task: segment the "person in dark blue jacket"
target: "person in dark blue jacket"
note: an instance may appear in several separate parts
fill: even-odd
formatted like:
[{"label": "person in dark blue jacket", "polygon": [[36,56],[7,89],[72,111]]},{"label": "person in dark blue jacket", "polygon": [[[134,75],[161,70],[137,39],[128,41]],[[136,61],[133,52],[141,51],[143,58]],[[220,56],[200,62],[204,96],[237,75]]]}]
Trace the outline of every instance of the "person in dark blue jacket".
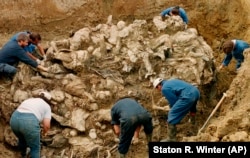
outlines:
[{"label": "person in dark blue jacket", "polygon": [[198,89],[194,86],[182,80],[177,79],[173,79],[165,80],[161,78],[158,78],[154,80],[153,85],[157,90],[161,91],[162,95],[166,98],[168,102],[170,107],[170,111],[168,113],[167,124],[168,122],[168,138],[161,141],[176,141],[176,124],[179,124],[184,117],[189,111],[190,113],[191,121],[193,124],[195,123],[196,105],[200,97],[200,93]]},{"label": "person in dark blue jacket", "polygon": [[112,118],[111,124],[113,125],[115,134],[119,136],[120,140],[118,148],[120,158],[124,158],[126,153],[127,153],[133,137],[138,127],[142,126],[144,127],[144,131],[147,137],[148,142],[151,141],[152,137],[153,126],[152,123],[152,117],[150,113],[141,105],[135,100],[130,98],[125,98],[118,100],[114,105],[111,110],[111,120]]},{"label": "person in dark blue jacket", "polygon": [[184,9],[178,6],[174,6],[176,7],[171,7],[166,9],[162,11],[160,15],[161,15],[163,21],[164,19],[165,21],[165,16],[167,15],[171,16],[174,15],[178,15],[182,18],[183,22],[186,22],[184,23],[188,24],[188,18],[186,13]]},{"label": "person in dark blue jacket", "polygon": [[[28,45],[24,47],[24,49],[32,59],[36,61],[40,64],[41,62],[39,58],[39,56],[41,56],[46,60],[46,55],[44,49],[41,45],[40,43],[42,38],[41,39],[41,35],[38,33],[34,33],[33,31],[33,33],[29,31],[23,31],[25,32],[20,32],[15,34],[10,40],[15,41],[17,41],[17,36],[22,33],[26,34],[29,38],[28,43]],[[35,51],[37,47],[40,53],[40,55],[38,53],[38,57],[37,57],[34,55],[33,54]]]},{"label": "person in dark blue jacket", "polygon": [[221,69],[229,64],[233,56],[237,61],[236,66],[236,71],[240,68],[241,64],[244,60],[244,56],[243,53],[246,48],[249,48],[250,45],[246,42],[241,40],[229,40],[225,42],[224,41],[223,47],[222,45],[223,51],[226,55],[220,67],[219,68],[220,71]]},{"label": "person in dark blue jacket", "polygon": [[24,47],[28,45],[28,37],[25,35],[27,34],[19,34],[17,37],[17,41],[10,40],[10,41],[6,43],[0,51],[0,73],[4,75],[6,75],[11,78],[16,74],[17,70],[15,66],[17,66],[19,61],[23,62],[33,67],[43,71],[48,71],[48,68],[46,68],[40,65],[38,65],[38,63],[30,58],[27,54],[23,48]]}]

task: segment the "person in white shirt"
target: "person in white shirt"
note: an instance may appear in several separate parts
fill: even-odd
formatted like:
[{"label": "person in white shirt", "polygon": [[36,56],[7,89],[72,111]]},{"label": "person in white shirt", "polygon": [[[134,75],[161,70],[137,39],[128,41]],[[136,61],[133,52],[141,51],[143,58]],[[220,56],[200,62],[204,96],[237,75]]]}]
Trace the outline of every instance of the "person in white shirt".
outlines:
[{"label": "person in white shirt", "polygon": [[30,98],[23,101],[13,113],[10,120],[10,124],[11,128],[14,133],[18,138],[18,146],[21,152],[21,157],[26,157],[26,150],[28,146],[30,149],[30,156],[33,158],[40,158],[40,122],[43,126],[43,135],[45,135],[50,128],[51,114],[51,108],[49,104],[50,104],[51,96],[49,92],[44,91],[39,93],[39,97],[35,98]]}]

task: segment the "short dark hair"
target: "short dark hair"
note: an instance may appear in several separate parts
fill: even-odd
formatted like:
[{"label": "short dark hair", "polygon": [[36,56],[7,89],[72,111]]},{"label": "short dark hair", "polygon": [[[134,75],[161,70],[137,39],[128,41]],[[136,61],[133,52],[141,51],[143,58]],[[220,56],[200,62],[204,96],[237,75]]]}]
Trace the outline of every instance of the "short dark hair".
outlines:
[{"label": "short dark hair", "polygon": [[42,94],[38,94],[38,97],[44,100],[47,104],[51,105],[51,101],[47,99],[44,95],[45,94],[40,93]]},{"label": "short dark hair", "polygon": [[17,36],[17,40],[18,42],[23,41],[28,41],[28,37],[25,33],[21,33]]},{"label": "short dark hair", "polygon": [[232,52],[234,45],[233,41],[231,40],[227,40],[229,41],[224,42],[223,47],[222,45],[223,52],[227,54],[231,52]]},{"label": "short dark hair", "polygon": [[33,41],[37,40],[41,41],[42,40],[40,34],[38,33],[31,33],[29,36],[29,38]]},{"label": "short dark hair", "polygon": [[180,7],[179,6],[175,6],[171,11],[172,14],[175,15],[179,15],[179,11]]}]

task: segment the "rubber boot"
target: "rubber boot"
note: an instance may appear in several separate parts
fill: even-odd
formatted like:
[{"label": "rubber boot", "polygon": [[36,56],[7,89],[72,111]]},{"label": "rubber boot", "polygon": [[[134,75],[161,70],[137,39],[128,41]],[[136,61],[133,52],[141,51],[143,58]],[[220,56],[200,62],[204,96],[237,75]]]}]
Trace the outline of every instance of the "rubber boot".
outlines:
[{"label": "rubber boot", "polygon": [[177,130],[175,125],[169,124],[168,125],[168,137],[165,139],[161,140],[161,142],[176,142],[176,134]]}]

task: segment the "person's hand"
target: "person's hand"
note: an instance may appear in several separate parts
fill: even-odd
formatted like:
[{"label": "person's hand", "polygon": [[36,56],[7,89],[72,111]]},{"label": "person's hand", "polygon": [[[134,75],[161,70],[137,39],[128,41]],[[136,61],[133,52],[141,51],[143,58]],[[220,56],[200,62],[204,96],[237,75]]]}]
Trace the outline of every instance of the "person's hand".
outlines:
[{"label": "person's hand", "polygon": [[50,72],[50,69],[48,67],[44,67],[44,71],[46,72]]},{"label": "person's hand", "polygon": [[216,69],[218,73],[219,72],[220,72],[223,67],[223,65],[221,65]]},{"label": "person's hand", "polygon": [[186,30],[188,26],[185,22],[184,29],[185,30]]},{"label": "person's hand", "polygon": [[43,60],[46,61],[47,60],[47,56],[45,55],[43,55]]},{"label": "person's hand", "polygon": [[45,67],[41,65],[39,65],[38,64],[37,69],[45,72],[49,72],[49,68]]},{"label": "person's hand", "polygon": [[41,60],[37,59],[36,58],[36,62],[38,63],[39,66],[41,64]]},{"label": "person's hand", "polygon": [[139,143],[139,139],[134,137],[133,138],[131,142],[131,144],[135,145]]},{"label": "person's hand", "polygon": [[113,126],[114,132],[118,137],[120,134],[120,126],[119,125],[115,125]]}]

